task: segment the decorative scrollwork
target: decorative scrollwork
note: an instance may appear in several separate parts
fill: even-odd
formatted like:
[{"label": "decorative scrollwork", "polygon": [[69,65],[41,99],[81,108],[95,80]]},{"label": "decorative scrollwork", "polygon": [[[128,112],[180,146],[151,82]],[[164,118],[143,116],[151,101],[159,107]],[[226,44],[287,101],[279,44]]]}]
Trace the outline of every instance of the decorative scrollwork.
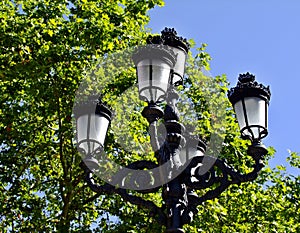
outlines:
[{"label": "decorative scrollwork", "polygon": [[[231,167],[227,164],[225,160],[220,159],[211,157],[210,159],[214,159],[215,163],[213,167],[206,173],[200,176],[196,168],[201,165],[204,157],[210,157],[208,156],[199,156],[193,158],[190,164],[185,171],[186,175],[184,181],[190,189],[199,190],[208,188],[213,186],[219,184],[215,189],[209,191],[201,197],[194,198],[193,205],[197,204],[198,205],[207,200],[212,199],[220,195],[229,185],[233,184],[237,184],[254,180],[258,175],[259,171],[263,168],[264,165],[260,159],[256,160],[252,171],[246,174],[242,174]],[[216,169],[222,173],[218,175],[216,173]]]},{"label": "decorative scrollwork", "polygon": [[[204,155],[205,150],[205,146],[195,146],[196,150],[201,149],[201,155],[193,156],[188,164],[182,165],[180,158],[180,152],[186,143],[186,139],[191,139],[184,133],[185,129],[178,121],[178,112],[176,106],[176,101],[177,95],[169,95],[168,103],[163,113],[159,108],[154,105],[145,108],[142,115],[147,118],[150,126],[151,144],[155,153],[158,163],[144,160],[135,162],[130,164],[126,167],[121,169],[114,175],[112,180],[119,185],[113,185],[109,184],[99,185],[94,182],[92,172],[85,165],[86,182],[94,192],[110,194],[113,193],[119,194],[124,200],[139,206],[150,210],[150,216],[156,216],[160,224],[167,226],[168,232],[184,232],[181,227],[185,224],[190,223],[198,211],[196,207],[206,201],[217,197],[231,185],[253,180],[257,177],[259,172],[263,167],[262,158],[267,152],[266,148],[262,145],[258,143],[251,145],[248,150],[248,154],[254,159],[255,163],[251,172],[244,174],[237,171],[232,167],[228,165],[226,161],[212,156]],[[124,187],[128,187],[128,185],[138,192],[143,193],[153,193],[158,192],[161,187],[164,203],[161,208],[157,206],[151,201],[145,200],[128,192]],[[164,125],[166,129],[164,142],[158,141],[157,122],[161,117],[164,121]],[[162,185],[158,185],[161,177],[173,177]],[[205,192],[201,197],[196,194],[195,190],[205,190]],[[154,174],[151,170],[159,167],[157,174]],[[167,163],[163,170],[160,166]],[[197,145],[198,139],[194,144]],[[208,169],[207,164],[211,165]],[[140,188],[147,187],[147,183],[149,188]]]},{"label": "decorative scrollwork", "polygon": [[[92,191],[93,191],[100,194],[111,194],[115,193],[120,195],[124,200],[130,202],[130,203],[141,207],[150,210],[150,216],[155,217],[156,217],[158,221],[161,225],[165,225],[166,223],[166,216],[162,208],[159,207],[155,205],[152,201],[144,200],[143,198],[129,194],[128,194],[127,190],[120,188],[118,188],[114,186],[107,183],[103,185],[96,184],[93,178],[93,174],[87,166],[85,166],[82,162],[81,166],[84,170],[85,174],[85,180],[88,185]],[[144,162],[140,163],[137,163],[133,165],[130,166],[134,167],[141,167],[141,166]],[[145,164],[148,166],[153,166],[152,162]],[[151,190],[151,192],[155,192],[158,190]]]}]

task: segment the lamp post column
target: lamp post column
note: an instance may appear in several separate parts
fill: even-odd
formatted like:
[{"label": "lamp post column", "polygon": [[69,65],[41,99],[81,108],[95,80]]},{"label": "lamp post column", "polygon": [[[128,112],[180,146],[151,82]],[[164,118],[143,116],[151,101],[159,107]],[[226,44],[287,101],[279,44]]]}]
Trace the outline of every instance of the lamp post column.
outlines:
[{"label": "lamp post column", "polygon": [[179,123],[179,116],[176,104],[178,97],[179,97],[175,90],[173,86],[170,86],[167,95],[167,105],[166,105],[163,118],[166,129],[166,140],[162,148],[160,155],[160,164],[164,163],[171,160],[170,166],[167,173],[169,182],[163,186],[163,191],[162,195],[166,206],[167,214],[166,232],[171,233],[181,233],[185,232],[180,228],[183,226],[182,218],[182,214],[184,210],[187,206],[187,189],[185,185],[182,181],[179,174],[181,170],[183,165],[180,157],[180,153],[185,144],[185,138],[183,137],[184,129],[183,125]]}]

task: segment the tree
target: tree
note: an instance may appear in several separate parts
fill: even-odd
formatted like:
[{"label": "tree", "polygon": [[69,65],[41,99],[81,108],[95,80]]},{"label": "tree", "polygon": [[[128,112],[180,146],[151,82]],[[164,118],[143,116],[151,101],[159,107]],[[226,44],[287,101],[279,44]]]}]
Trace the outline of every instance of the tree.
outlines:
[{"label": "tree", "polygon": [[0,125],[1,135],[1,229],[16,231],[34,231],[41,232],[58,231],[62,232],[75,231],[81,232],[88,231],[91,221],[102,215],[104,208],[96,210],[96,204],[85,205],[94,199],[92,193],[87,190],[82,180],[82,172],[79,166],[80,158],[73,144],[73,136],[71,122],[72,108],[75,94],[83,75],[83,70],[91,65],[98,58],[107,53],[142,43],[146,35],[144,26],[148,21],[147,11],[155,6],[164,4],[159,0],[130,0],[114,1],[110,0],[100,1],[43,1],[39,0],[21,1],[9,1],[3,0],[1,4],[1,38],[0,43],[1,53],[0,57],[1,97],[1,121]]},{"label": "tree", "polygon": [[[118,195],[93,193],[83,181],[83,173],[80,167],[81,158],[74,144],[74,136],[72,126],[72,109],[76,93],[82,80],[85,80],[86,70],[101,71],[97,65],[102,58],[136,45],[144,44],[148,34],[144,27],[148,20],[147,11],[157,5],[163,6],[162,0],[121,0],[43,1],[39,0],[17,1],[1,1],[1,23],[0,58],[1,95],[0,146],[1,152],[0,175],[0,227],[5,232],[162,232],[161,226],[157,222],[154,216],[149,216],[149,211],[126,202]],[[207,202],[199,207],[199,213],[191,226],[185,226],[188,232],[230,232],[297,232],[299,228],[299,178],[266,167],[256,182],[231,187],[218,198]],[[194,58],[190,55],[186,71],[185,88],[178,89],[197,112],[195,117],[184,104],[180,106],[183,113],[180,119],[194,119],[197,124],[196,132],[209,141],[214,131],[224,142],[220,157],[226,159],[238,169],[246,172],[253,161],[246,153],[247,141],[241,140],[233,111],[226,97],[228,86],[225,75],[213,78],[203,75],[202,68],[208,69],[210,58],[203,44]],[[104,100],[110,100],[110,104],[116,108],[120,102],[129,104],[133,100],[139,103],[133,114],[126,117],[116,114],[115,119],[121,119],[123,124],[130,124],[130,135],[139,135],[132,140],[138,144],[149,143],[149,135],[144,134],[147,130],[147,122],[141,115],[141,108],[145,105],[135,96],[123,96],[123,92],[135,84],[134,69],[118,72],[116,79],[107,82],[101,93]],[[110,128],[106,144],[107,154],[123,165],[142,158],[154,159],[152,150],[142,155],[138,153],[128,154],[126,150],[120,148],[116,136],[121,137],[123,132],[116,132],[117,123]],[[218,112],[223,118],[222,124],[217,124],[216,115],[211,109],[217,109],[221,103],[228,112]],[[142,196],[161,206],[160,192]],[[299,156],[292,152],[290,159],[292,165],[299,167]],[[270,156],[275,152],[270,149]],[[133,195],[141,195],[132,191]]]}]

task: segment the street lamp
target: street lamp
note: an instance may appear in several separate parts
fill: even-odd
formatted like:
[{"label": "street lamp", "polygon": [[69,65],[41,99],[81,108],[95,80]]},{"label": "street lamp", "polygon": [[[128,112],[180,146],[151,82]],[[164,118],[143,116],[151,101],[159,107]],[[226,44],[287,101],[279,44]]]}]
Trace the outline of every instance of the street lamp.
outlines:
[{"label": "street lamp", "polygon": [[75,106],[74,112],[76,120],[77,132],[77,145],[78,151],[85,155],[84,161],[87,166],[91,168],[98,168],[98,162],[95,155],[103,150],[104,143],[106,135],[112,116],[112,112],[102,103],[97,101],[92,97],[80,103],[80,105]]},{"label": "street lamp", "polygon": [[255,76],[251,74],[247,73],[239,75],[239,80],[237,86],[229,91],[228,95],[229,99],[234,107],[240,128],[242,138],[251,140],[252,144],[249,148],[249,150],[266,150],[262,144],[261,146],[261,140],[268,135],[267,125],[268,123],[268,107],[271,95],[269,87],[266,87],[261,84],[258,84],[255,80]]},{"label": "street lamp", "polygon": [[[179,121],[178,110],[176,106],[179,97],[174,87],[183,83],[184,67],[189,46],[186,40],[177,36],[176,30],[165,28],[160,36],[149,37],[147,46],[137,49],[132,57],[136,67],[140,99],[148,103],[142,112],[143,116],[148,120],[151,144],[157,158],[157,162],[144,161],[137,161],[127,166],[131,169],[145,169],[157,168],[170,161],[170,165],[167,170],[162,170],[160,176],[167,181],[158,187],[137,191],[143,193],[157,192],[161,187],[164,204],[160,208],[152,202],[130,193],[120,184],[116,186],[107,183],[103,185],[96,184],[92,177],[93,171],[99,166],[97,158],[98,154],[102,152],[106,133],[110,123],[112,114],[110,110],[100,101],[89,100],[75,108],[75,116],[77,124],[77,144],[80,151],[85,155],[83,167],[86,175],[85,179],[90,188],[95,192],[103,194],[115,193],[121,196],[124,200],[136,205],[149,209],[151,216],[156,217],[160,224],[166,226],[166,233],[183,233],[182,225],[190,223],[197,212],[197,206],[206,201],[217,197],[232,184],[237,184],[254,180],[263,166],[262,160],[267,151],[261,140],[268,135],[267,124],[267,113],[270,96],[270,88],[257,83],[254,76],[248,73],[239,75],[238,85],[228,91],[228,97],[234,108],[243,139],[248,139],[252,142],[248,149],[248,153],[255,161],[252,171],[246,174],[241,174],[227,164],[225,160],[205,155],[206,145],[198,137],[187,133],[184,126]],[[166,131],[166,136],[163,142],[159,141],[157,137],[157,122],[161,119],[163,120]],[[214,165],[207,172],[199,171],[206,161]],[[212,188],[202,196],[198,196],[194,191]],[[166,102],[164,111],[156,104],[160,102]],[[162,177],[166,175],[169,179]]]}]

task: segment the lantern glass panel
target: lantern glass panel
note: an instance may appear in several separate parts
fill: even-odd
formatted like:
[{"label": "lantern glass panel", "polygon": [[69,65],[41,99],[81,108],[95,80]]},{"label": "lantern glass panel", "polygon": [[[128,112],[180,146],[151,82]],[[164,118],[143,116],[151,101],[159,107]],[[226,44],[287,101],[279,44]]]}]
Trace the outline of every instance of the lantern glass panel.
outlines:
[{"label": "lantern glass panel", "polygon": [[182,149],[180,153],[181,161],[184,165],[187,161],[189,161],[193,158],[199,156],[203,156],[204,154],[202,150],[199,150],[198,145],[198,141],[192,141],[191,139],[190,143],[187,144],[186,147]]},{"label": "lantern glass panel", "polygon": [[174,72],[172,82],[172,84],[176,84],[181,82],[183,79],[185,67],[186,55],[187,55],[185,51],[181,49],[175,47],[171,47],[174,52],[177,56],[177,60],[174,67]]},{"label": "lantern glass panel", "polygon": [[137,65],[137,71],[139,91],[140,97],[148,102],[159,102],[163,97],[168,89],[170,73],[171,69],[170,65],[162,60],[158,59],[147,59],[140,61]]},{"label": "lantern glass panel", "polygon": [[253,140],[260,139],[264,136],[264,133],[267,129],[267,104],[265,100],[258,97],[245,97],[234,105],[235,110],[239,125],[243,136],[249,137]]},{"label": "lantern glass panel", "polygon": [[78,146],[85,151],[86,155],[90,154],[100,147],[102,147],[104,144],[105,139],[107,131],[109,124],[109,120],[105,117],[101,115],[95,114],[85,114],[87,115],[80,116],[77,121],[77,134]]}]

